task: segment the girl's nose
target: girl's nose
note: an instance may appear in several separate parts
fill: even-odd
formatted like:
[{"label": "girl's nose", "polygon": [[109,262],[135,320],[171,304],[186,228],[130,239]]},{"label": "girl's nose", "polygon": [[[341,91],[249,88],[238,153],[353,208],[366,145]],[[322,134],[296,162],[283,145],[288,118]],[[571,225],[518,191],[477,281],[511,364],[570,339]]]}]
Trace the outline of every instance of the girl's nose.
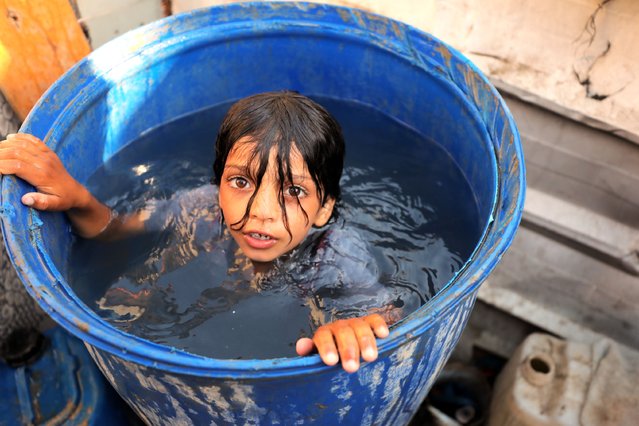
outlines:
[{"label": "girl's nose", "polygon": [[272,220],[276,219],[280,211],[280,207],[278,199],[278,194],[276,190],[262,185],[258,190],[253,201],[250,212],[250,217],[260,220]]}]

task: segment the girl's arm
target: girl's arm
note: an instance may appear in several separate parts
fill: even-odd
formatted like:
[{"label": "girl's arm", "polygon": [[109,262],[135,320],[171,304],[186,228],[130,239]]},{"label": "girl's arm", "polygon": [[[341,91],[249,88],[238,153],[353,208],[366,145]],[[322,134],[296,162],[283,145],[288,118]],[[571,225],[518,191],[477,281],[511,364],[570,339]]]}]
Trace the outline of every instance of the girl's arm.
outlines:
[{"label": "girl's arm", "polygon": [[[340,221],[330,229],[311,242],[315,248],[312,261],[316,273],[304,274],[316,295],[308,300],[314,320],[323,324],[315,332],[312,338],[300,338],[296,344],[297,355],[305,356],[316,350],[326,365],[336,365],[341,358],[342,368],[349,373],[359,370],[360,358],[368,362],[374,361],[378,355],[376,338],[386,338],[389,333],[389,326],[401,319],[403,310],[391,302],[397,297],[380,284],[375,260],[368,244],[356,230]],[[353,311],[361,311],[364,306],[366,314],[359,317],[349,318]],[[335,289],[336,298],[330,297],[331,289]],[[340,277],[347,282],[335,282],[336,277]],[[369,304],[382,305],[372,309]]]},{"label": "girl's arm", "polygon": [[25,180],[35,187],[37,192],[31,192],[23,195],[21,199],[24,205],[40,210],[66,212],[76,234],[85,238],[113,238],[143,230],[145,217],[142,212],[123,218],[115,218],[110,208],[103,204],[69,174],[56,154],[37,138],[28,134],[7,135],[7,140],[0,141],[0,175],[14,175]]}]

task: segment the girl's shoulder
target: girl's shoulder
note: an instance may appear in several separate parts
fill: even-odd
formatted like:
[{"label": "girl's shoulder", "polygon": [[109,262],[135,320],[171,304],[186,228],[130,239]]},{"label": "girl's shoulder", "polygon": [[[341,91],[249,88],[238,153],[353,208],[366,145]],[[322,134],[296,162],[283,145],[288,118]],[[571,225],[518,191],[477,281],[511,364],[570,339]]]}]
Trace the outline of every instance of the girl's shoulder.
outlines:
[{"label": "girl's shoulder", "polygon": [[355,283],[360,287],[377,281],[378,270],[371,247],[364,237],[361,231],[340,219],[311,233],[301,245],[279,265],[287,272],[297,277],[303,277],[309,286],[317,289],[321,287],[348,287]]},{"label": "girl's shoulder", "polygon": [[349,224],[344,219],[337,219],[318,234],[313,243],[315,253],[322,257],[342,257],[368,260],[371,255],[371,247],[359,229]]}]

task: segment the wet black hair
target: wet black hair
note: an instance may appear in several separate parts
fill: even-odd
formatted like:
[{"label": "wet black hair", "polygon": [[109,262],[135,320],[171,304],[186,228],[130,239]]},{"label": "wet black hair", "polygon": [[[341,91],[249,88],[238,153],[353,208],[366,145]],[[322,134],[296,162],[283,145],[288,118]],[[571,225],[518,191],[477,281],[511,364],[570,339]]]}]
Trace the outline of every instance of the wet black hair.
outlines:
[{"label": "wet black hair", "polygon": [[[241,99],[232,105],[223,120],[217,135],[213,168],[213,183],[220,185],[227,157],[236,143],[244,137],[250,137],[252,142],[256,143],[250,162],[257,161],[256,174],[250,177],[255,181],[255,189],[249,201],[244,217],[238,222],[230,225],[241,228],[248,219],[251,207],[267,168],[270,152],[275,148],[280,187],[279,202],[282,212],[286,229],[290,232],[285,208],[284,185],[293,180],[290,164],[290,155],[294,146],[299,151],[318,190],[318,197],[323,206],[330,197],[337,203],[340,199],[341,193],[339,184],[343,168],[345,149],[345,145],[341,127],[332,115],[323,107],[307,97],[292,91],[280,91],[257,94]],[[334,207],[332,219],[338,214]],[[307,221],[309,216],[303,211]]]}]

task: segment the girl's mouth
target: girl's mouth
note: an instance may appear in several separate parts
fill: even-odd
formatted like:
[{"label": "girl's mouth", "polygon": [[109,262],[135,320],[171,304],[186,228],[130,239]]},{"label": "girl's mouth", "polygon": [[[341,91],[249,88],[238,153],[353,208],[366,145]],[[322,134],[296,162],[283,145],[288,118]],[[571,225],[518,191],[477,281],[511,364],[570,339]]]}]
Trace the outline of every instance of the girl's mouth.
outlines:
[{"label": "girl's mouth", "polygon": [[278,240],[269,235],[258,232],[244,232],[244,238],[247,243],[251,248],[258,249],[266,249],[272,247]]}]

